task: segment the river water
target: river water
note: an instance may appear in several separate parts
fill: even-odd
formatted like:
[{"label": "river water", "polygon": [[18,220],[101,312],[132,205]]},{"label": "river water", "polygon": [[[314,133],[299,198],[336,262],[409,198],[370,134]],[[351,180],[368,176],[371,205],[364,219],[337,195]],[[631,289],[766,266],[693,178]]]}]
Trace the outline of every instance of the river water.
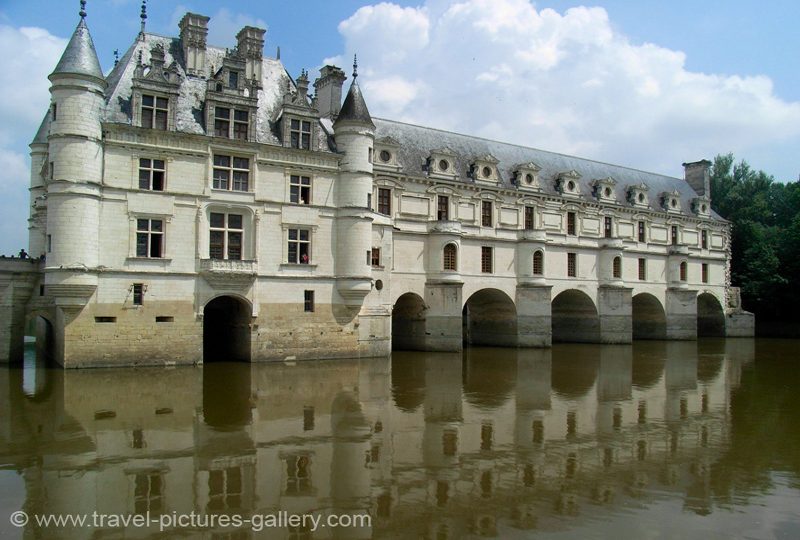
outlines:
[{"label": "river water", "polygon": [[[472,348],[460,353],[395,352],[392,358],[254,365],[221,363],[197,367],[66,371],[37,368],[31,356],[23,368],[0,368],[0,538],[481,538],[800,538],[800,397],[799,340],[706,339],[696,342],[637,342],[630,346],[558,345],[549,350]],[[91,526],[37,524],[36,519],[49,515],[90,516]],[[241,526],[201,520],[179,524],[179,515],[244,519]],[[306,514],[322,521],[288,524],[268,519]],[[9,517],[25,511],[27,525],[15,528]],[[150,516],[147,525],[120,522],[134,515]]]}]

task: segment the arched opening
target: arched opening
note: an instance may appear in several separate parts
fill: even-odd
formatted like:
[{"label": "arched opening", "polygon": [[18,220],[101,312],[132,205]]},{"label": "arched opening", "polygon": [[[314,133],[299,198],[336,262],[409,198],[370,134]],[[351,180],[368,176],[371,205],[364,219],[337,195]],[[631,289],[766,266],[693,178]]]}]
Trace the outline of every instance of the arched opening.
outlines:
[{"label": "arched opening", "polygon": [[503,352],[491,349],[471,349],[462,353],[463,365],[462,377],[464,397],[469,403],[485,410],[501,407],[513,394],[517,379],[517,363],[516,352]]},{"label": "arched opening", "polygon": [[25,347],[23,355],[22,389],[25,396],[34,400],[43,400],[49,398],[52,374],[48,371],[56,367],[55,358],[55,336],[53,326],[49,320],[42,316],[34,316],[27,322],[25,334]]},{"label": "arched opening", "polygon": [[688,269],[687,264],[685,261],[680,263],[679,270],[679,274],[680,281],[684,282],[687,281],[688,277]]},{"label": "arched opening", "polygon": [[503,292],[496,289],[482,289],[471,296],[466,302],[462,312],[462,333],[464,345],[511,347],[517,346],[517,317],[514,302]]},{"label": "arched opening", "polygon": [[443,270],[448,271],[457,271],[457,249],[455,244],[449,242],[443,249]]},{"label": "arched opening", "polygon": [[697,326],[698,337],[724,337],[725,333],[725,318],[723,308],[715,296],[709,293],[702,293],[698,296],[697,303],[697,311],[698,315]]},{"label": "arched opening", "polygon": [[621,279],[622,275],[622,266],[621,257],[618,256],[613,258],[612,265],[612,274],[614,279]]},{"label": "arched opening", "polygon": [[540,276],[544,274],[544,255],[542,250],[536,250],[533,255],[533,275]]},{"label": "arched opening", "polygon": [[250,307],[244,300],[231,296],[220,296],[209,302],[204,308],[203,327],[203,363],[216,362],[249,362],[251,358],[251,348],[250,329],[251,311]]},{"label": "arched opening", "polygon": [[426,389],[425,372],[426,368],[425,357],[414,353],[393,353],[391,360],[391,391],[396,407],[405,412],[413,412],[424,402]]},{"label": "arched opening", "polygon": [[597,348],[575,345],[560,345],[553,347],[552,358],[551,386],[554,392],[567,399],[577,399],[583,397],[594,385],[597,378],[599,366]]},{"label": "arched opening", "polygon": [[632,297],[632,321],[633,339],[638,340],[661,340],[666,339],[666,318],[664,309],[658,299],[653,295],[646,293],[640,293]]},{"label": "arched opening", "polygon": [[422,298],[414,293],[406,293],[399,297],[393,308],[392,315],[392,350],[425,350],[425,315],[426,307]]},{"label": "arched opening", "polygon": [[600,343],[600,324],[598,314],[593,301],[587,294],[578,290],[573,289],[562,292],[552,300],[552,338],[554,342]]}]

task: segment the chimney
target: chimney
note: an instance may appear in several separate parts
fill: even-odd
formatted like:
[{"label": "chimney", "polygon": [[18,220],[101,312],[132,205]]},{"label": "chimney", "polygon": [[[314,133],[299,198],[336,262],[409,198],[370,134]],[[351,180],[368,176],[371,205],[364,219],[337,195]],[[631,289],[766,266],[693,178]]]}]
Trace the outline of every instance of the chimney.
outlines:
[{"label": "chimney", "polygon": [[179,23],[180,33],[180,40],[184,56],[186,70],[187,74],[192,75],[200,76],[204,75],[206,59],[206,43],[208,31],[208,26],[209,17],[192,13],[186,13]]},{"label": "chimney", "polygon": [[264,36],[267,30],[250,26],[245,26],[236,35],[238,53],[246,59],[246,78],[249,80],[255,78],[260,84],[262,76],[262,63],[264,43],[265,43]]},{"label": "chimney", "polygon": [[308,78],[307,73],[303,70],[296,80],[297,92],[297,101],[304,104],[307,103],[308,82]]},{"label": "chimney", "polygon": [[685,171],[685,180],[695,191],[700,196],[705,196],[710,199],[711,195],[709,170],[712,162],[706,160],[701,160],[696,162],[682,163]]},{"label": "chimney", "polygon": [[314,83],[315,95],[321,117],[325,117],[335,119],[338,115],[340,111],[342,100],[342,87],[346,77],[343,70],[335,66],[327,65],[320,70],[321,75]]}]

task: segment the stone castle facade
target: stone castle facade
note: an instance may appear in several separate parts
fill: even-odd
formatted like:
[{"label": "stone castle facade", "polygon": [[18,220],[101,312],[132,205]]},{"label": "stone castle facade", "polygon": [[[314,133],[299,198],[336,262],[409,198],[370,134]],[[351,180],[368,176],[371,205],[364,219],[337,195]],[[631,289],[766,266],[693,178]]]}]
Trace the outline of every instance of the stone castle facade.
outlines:
[{"label": "stone castle facade", "polygon": [[730,287],[729,224],[710,209],[709,161],[687,163],[683,179],[371,117],[354,72],[342,105],[346,74],[335,66],[324,66],[310,93],[308,73],[291,78],[279,59],[263,56],[265,29],[243,27],[232,50],[207,45],[208,17],[187,12],[176,39],[142,32],[108,75],[103,74],[83,15],[50,79],[52,103],[31,145],[30,254],[43,256],[41,263],[0,269],[6,324],[0,331],[3,360],[18,358],[24,321],[36,317],[51,354],[65,367],[189,363],[219,359],[257,360],[381,356],[396,348],[457,351],[465,344],[547,347],[555,340],[629,344],[632,339],[694,339],[699,335],[753,335],[753,318],[738,307],[736,290]]}]

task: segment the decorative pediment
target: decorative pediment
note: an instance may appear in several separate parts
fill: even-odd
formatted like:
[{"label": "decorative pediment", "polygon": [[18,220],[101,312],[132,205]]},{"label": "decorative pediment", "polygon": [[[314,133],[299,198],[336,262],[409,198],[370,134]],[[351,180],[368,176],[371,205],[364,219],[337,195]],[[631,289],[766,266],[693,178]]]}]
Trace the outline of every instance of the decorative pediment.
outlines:
[{"label": "decorative pediment", "polygon": [[568,196],[580,196],[580,187],[579,182],[581,175],[574,170],[558,173],[556,181],[556,188],[561,195]]},{"label": "decorative pediment", "polygon": [[699,216],[706,217],[710,216],[710,212],[711,208],[710,201],[709,197],[705,196],[696,197],[692,199],[692,208],[695,214]]},{"label": "decorative pediment", "polygon": [[615,187],[617,183],[611,176],[605,178],[592,180],[592,184],[594,195],[597,200],[602,202],[613,203],[617,202],[616,198]]},{"label": "decorative pediment", "polygon": [[444,195],[454,197],[459,194],[453,189],[447,186],[441,185],[435,185],[430,187],[426,191],[426,193],[438,195]]},{"label": "decorative pediment", "polygon": [[529,190],[540,191],[541,187],[539,181],[539,173],[542,168],[533,162],[528,162],[526,163],[519,164],[514,167],[514,183],[520,188]]},{"label": "decorative pediment", "polygon": [[159,43],[153,46],[150,51],[150,65],[144,65],[141,51],[140,51],[137,65],[134,69],[133,86],[168,93],[177,93],[177,89],[181,82],[181,78],[179,70],[175,61],[172,62],[169,67],[166,67],[166,57],[163,45]]},{"label": "decorative pediment", "polygon": [[676,189],[666,192],[662,192],[661,197],[661,204],[664,209],[668,212],[681,213],[681,199],[680,192]]},{"label": "decorative pediment", "polygon": [[469,176],[474,179],[472,180],[497,183],[500,179],[497,165],[500,161],[490,154],[476,157],[470,165]]},{"label": "decorative pediment", "polygon": [[632,206],[640,208],[645,208],[649,207],[649,198],[648,196],[649,186],[643,182],[637,184],[627,186],[627,200]]},{"label": "decorative pediment", "polygon": [[503,202],[502,197],[491,191],[481,191],[474,196],[474,199],[479,200],[489,200],[497,202]]}]

